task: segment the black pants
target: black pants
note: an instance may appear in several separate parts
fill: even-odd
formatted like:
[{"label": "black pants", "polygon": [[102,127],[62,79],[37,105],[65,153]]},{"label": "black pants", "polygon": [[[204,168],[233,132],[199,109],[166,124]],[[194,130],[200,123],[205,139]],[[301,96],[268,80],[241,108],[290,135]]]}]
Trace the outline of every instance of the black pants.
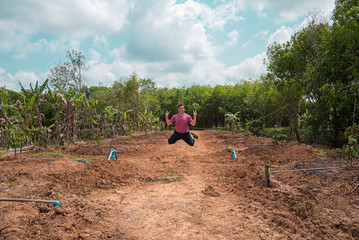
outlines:
[{"label": "black pants", "polygon": [[190,132],[189,132],[182,134],[175,131],[174,132],[168,140],[169,145],[170,144],[173,144],[179,140],[181,139],[187,143],[188,145],[193,146],[194,146],[195,141],[190,134]]}]

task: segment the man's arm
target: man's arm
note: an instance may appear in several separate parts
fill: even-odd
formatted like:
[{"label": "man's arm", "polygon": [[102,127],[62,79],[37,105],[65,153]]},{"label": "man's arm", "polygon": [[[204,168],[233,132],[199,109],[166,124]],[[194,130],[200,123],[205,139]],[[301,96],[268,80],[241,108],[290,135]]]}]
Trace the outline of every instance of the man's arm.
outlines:
[{"label": "man's arm", "polygon": [[173,123],[169,121],[169,117],[168,116],[170,112],[168,110],[165,115],[167,125],[169,126]]},{"label": "man's arm", "polygon": [[189,123],[193,126],[197,125],[196,124],[197,113],[195,109],[193,112],[193,117],[194,115],[193,120],[192,122]]}]

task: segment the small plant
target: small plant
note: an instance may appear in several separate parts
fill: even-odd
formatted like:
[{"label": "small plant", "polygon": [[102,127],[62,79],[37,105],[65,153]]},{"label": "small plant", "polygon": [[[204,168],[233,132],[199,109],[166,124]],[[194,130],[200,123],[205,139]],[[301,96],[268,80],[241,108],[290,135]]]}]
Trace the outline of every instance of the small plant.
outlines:
[{"label": "small plant", "polygon": [[170,174],[170,177],[177,176],[181,173],[174,172]]},{"label": "small plant", "polygon": [[174,172],[170,174],[169,177],[165,176],[163,180],[164,180],[163,183],[164,184],[166,184],[172,182],[179,182],[183,180],[184,178],[184,176],[182,175],[179,174],[181,173]]},{"label": "small plant", "polygon": [[351,165],[352,168],[353,164],[353,159],[357,158],[359,153],[359,146],[357,140],[357,139],[350,135],[348,138],[348,143],[342,147],[342,151],[340,155],[341,159],[344,159],[346,155],[348,157],[346,158],[350,161]]},{"label": "small plant", "polygon": [[341,151],[341,149],[337,148],[320,148],[322,149],[317,148],[313,148],[319,155],[323,156],[327,154],[333,152],[331,153],[336,153]]},{"label": "small plant", "polygon": [[359,154],[359,147],[358,140],[357,140],[359,136],[359,127],[358,125],[354,123],[352,127],[347,129],[345,132],[345,135],[348,136],[348,143],[343,146],[340,154],[340,158],[343,159],[344,159],[346,156],[348,161],[349,160],[351,164],[351,168],[353,165],[353,160],[357,158]]},{"label": "small plant", "polygon": [[92,137],[93,141],[94,141],[96,142],[98,147],[102,144],[103,136],[102,137],[101,132],[99,128],[97,131],[96,130]]},{"label": "small plant", "polygon": [[280,141],[288,137],[287,136],[286,133],[285,135],[282,128],[277,126],[276,125],[276,130],[273,136],[272,137],[272,142],[273,144],[277,144],[281,142]]},{"label": "small plant", "polygon": [[184,176],[179,176],[175,178],[175,181],[178,182],[182,181],[184,178]]},{"label": "small plant", "polygon": [[13,183],[12,181],[9,185],[9,188],[13,187],[14,188],[19,185],[19,183],[15,181]]}]

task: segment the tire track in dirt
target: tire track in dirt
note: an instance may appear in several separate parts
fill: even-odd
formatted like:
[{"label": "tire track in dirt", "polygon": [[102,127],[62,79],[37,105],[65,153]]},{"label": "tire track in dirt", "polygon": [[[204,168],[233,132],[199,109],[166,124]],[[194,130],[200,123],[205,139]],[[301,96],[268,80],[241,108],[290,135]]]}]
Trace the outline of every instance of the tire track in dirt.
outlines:
[{"label": "tire track in dirt", "polygon": [[214,137],[206,132],[197,132],[199,138],[193,148],[180,141],[173,145],[168,145],[166,137],[160,137],[150,153],[140,154],[126,160],[137,166],[141,176],[135,185],[125,187],[115,192],[103,192],[93,193],[92,198],[96,201],[112,201],[112,208],[105,218],[108,224],[121,228],[129,236],[140,239],[264,239],[270,230],[268,225],[247,210],[248,203],[233,194],[223,191],[216,184],[214,175],[224,164],[217,161],[216,152],[218,147]]}]

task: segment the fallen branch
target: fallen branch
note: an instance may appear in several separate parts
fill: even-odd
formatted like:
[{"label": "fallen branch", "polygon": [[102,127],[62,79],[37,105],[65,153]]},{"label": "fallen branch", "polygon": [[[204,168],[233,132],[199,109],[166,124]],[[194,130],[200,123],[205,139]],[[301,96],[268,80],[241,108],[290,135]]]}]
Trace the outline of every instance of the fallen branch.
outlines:
[{"label": "fallen branch", "polygon": [[351,194],[353,192],[358,188],[359,184],[358,184],[351,190]]},{"label": "fallen branch", "polygon": [[10,227],[11,226],[7,226],[2,228],[1,227],[0,232],[1,232],[6,229]]}]

